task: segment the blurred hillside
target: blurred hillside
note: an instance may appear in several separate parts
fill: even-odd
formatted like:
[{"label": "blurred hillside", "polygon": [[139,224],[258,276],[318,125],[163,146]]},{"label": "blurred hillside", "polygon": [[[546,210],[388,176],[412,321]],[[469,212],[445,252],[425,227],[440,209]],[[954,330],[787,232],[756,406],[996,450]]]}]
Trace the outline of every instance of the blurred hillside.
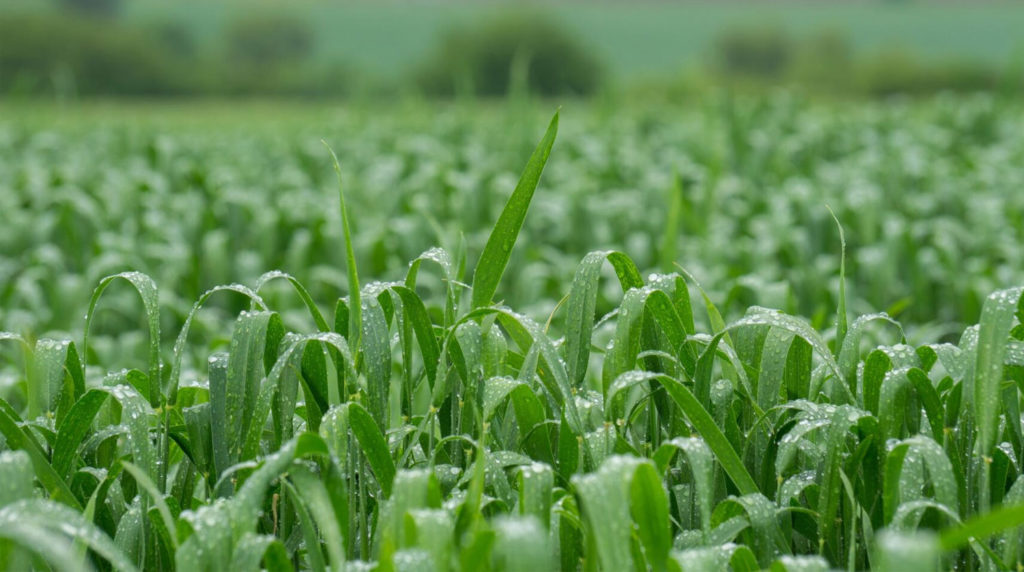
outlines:
[{"label": "blurred hillside", "polygon": [[0,0],[0,95],[241,95],[330,96],[399,94],[454,95],[463,91],[487,96],[505,93],[518,86],[546,95],[584,95],[610,89],[676,90],[723,82],[741,85],[802,85],[813,90],[873,95],[901,92],[924,93],[946,89],[966,91],[1013,88],[1019,84],[1024,48],[1019,30],[1024,29],[1024,2],[681,2],[559,2],[540,4],[501,2],[368,2],[299,0],[295,2],[112,0]]}]

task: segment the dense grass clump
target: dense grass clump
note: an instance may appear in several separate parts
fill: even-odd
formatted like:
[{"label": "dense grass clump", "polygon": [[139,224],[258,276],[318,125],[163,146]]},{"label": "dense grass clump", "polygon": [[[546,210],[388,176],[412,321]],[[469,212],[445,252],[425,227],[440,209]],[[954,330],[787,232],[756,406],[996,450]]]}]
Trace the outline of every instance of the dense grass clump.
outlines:
[{"label": "dense grass clump", "polygon": [[[556,115],[498,216],[470,273],[463,255],[434,247],[415,257],[400,280],[365,283],[366,268],[357,264],[359,211],[340,193],[339,241],[348,293],[325,315],[301,281],[281,272],[266,273],[249,285],[230,283],[198,295],[167,348],[161,328],[167,294],[147,275],[130,271],[102,278],[88,303],[82,337],[31,340],[17,334],[0,334],[24,371],[8,379],[0,406],[0,564],[7,568],[238,570],[274,569],[573,570],[757,570],[1007,568],[1024,562],[1021,395],[1024,367],[1024,300],[1021,288],[1000,289],[985,298],[979,323],[965,329],[958,342],[909,344],[898,322],[884,313],[848,318],[842,269],[829,328],[817,328],[790,314],[756,305],[728,323],[703,289],[684,273],[642,274],[634,260],[619,250],[585,254],[563,287],[565,300],[543,324],[500,303],[510,259],[559,128]],[[146,346],[136,370],[96,362],[92,325],[120,292],[139,298]],[[212,300],[241,299],[248,309],[218,325],[230,333],[220,342],[200,343],[191,333]],[[264,296],[272,282],[290,286],[311,327],[298,328]],[[598,313],[599,290],[617,289],[611,312]],[[203,355],[199,369],[184,358]]]}]

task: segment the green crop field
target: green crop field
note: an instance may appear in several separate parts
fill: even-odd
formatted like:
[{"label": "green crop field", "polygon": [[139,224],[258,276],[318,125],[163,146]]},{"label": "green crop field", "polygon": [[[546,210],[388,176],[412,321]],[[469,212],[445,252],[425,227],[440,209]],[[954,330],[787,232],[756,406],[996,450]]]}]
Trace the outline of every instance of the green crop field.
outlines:
[{"label": "green crop field", "polygon": [[0,105],[0,568],[75,570],[747,570],[997,570],[1024,564],[1024,296],[1024,106],[988,96],[816,104],[786,93],[755,100],[718,94],[684,107],[570,103],[557,114],[535,102],[331,106],[272,103]]}]

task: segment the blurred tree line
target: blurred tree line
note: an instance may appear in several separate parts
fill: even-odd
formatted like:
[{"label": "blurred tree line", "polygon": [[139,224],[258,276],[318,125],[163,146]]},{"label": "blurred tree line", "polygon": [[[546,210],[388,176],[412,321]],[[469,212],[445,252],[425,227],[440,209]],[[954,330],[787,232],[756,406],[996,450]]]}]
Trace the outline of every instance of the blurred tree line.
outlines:
[{"label": "blurred tree line", "polygon": [[31,95],[50,93],[87,96],[270,95],[318,96],[344,95],[349,83],[348,70],[338,64],[315,61],[313,57],[314,37],[303,19],[257,13],[230,23],[218,48],[209,54],[199,49],[190,29],[176,22],[165,22],[145,28],[127,27],[114,18],[119,0],[61,0],[67,11],[12,14],[0,19],[0,94]]},{"label": "blurred tree line", "polygon": [[795,38],[779,28],[767,26],[729,29],[718,36],[713,48],[711,71],[719,80],[736,84],[788,84],[819,92],[881,96],[898,94],[924,95],[941,91],[977,92],[1012,87],[1013,69],[1000,70],[977,62],[951,60],[925,61],[898,47],[892,47],[870,54],[857,57],[844,35],[834,30],[825,30],[805,38]]},{"label": "blurred tree line", "polygon": [[[56,0],[61,10],[40,10],[6,14],[0,20],[0,95],[17,96],[240,96],[341,97],[372,91],[375,95],[411,91],[434,97],[471,96],[492,97],[516,94],[589,96],[609,85],[606,67],[597,53],[561,24],[538,13],[506,13],[488,22],[453,28],[396,85],[379,84],[370,70],[358,70],[343,62],[317,57],[317,37],[306,18],[283,11],[256,11],[228,22],[216,46],[200,49],[191,29],[179,22],[165,21],[142,27],[125,25],[117,16],[123,0]],[[942,90],[977,91],[1006,86],[1010,73],[970,62],[924,62],[899,49],[856,58],[844,35],[832,31],[797,40],[778,28],[758,27],[725,30],[710,49],[703,69],[642,87],[676,94],[680,83],[696,84],[696,88],[722,84],[758,88],[783,84],[826,93],[880,96],[896,93],[925,94]]]},{"label": "blurred tree line", "polygon": [[[126,26],[116,18],[121,0],[60,0],[62,11],[7,14],[0,20],[0,95],[143,96],[231,96],[236,95],[345,96],[372,78],[341,62],[316,57],[316,37],[306,19],[281,12],[255,12],[228,23],[215,49],[200,49],[190,29],[172,20],[140,28]],[[479,96],[498,96],[515,89],[547,95],[590,95],[603,83],[604,67],[571,33],[541,16],[516,15],[473,28],[453,29],[440,40],[434,51],[413,67],[397,89],[415,89],[429,96],[448,97],[464,90]]]}]

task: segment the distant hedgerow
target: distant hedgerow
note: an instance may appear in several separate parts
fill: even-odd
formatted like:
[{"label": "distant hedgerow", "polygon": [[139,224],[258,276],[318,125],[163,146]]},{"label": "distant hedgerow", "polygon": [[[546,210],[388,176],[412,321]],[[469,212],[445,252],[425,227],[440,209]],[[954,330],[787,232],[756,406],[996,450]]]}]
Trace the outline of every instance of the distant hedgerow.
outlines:
[{"label": "distant hedgerow", "polygon": [[594,93],[603,83],[604,67],[593,51],[568,30],[552,19],[534,14],[511,14],[476,26],[451,30],[443,37],[430,58],[422,64],[416,75],[418,84],[429,94],[451,95],[462,90],[482,96],[502,96],[517,88],[541,95],[586,95]]}]

